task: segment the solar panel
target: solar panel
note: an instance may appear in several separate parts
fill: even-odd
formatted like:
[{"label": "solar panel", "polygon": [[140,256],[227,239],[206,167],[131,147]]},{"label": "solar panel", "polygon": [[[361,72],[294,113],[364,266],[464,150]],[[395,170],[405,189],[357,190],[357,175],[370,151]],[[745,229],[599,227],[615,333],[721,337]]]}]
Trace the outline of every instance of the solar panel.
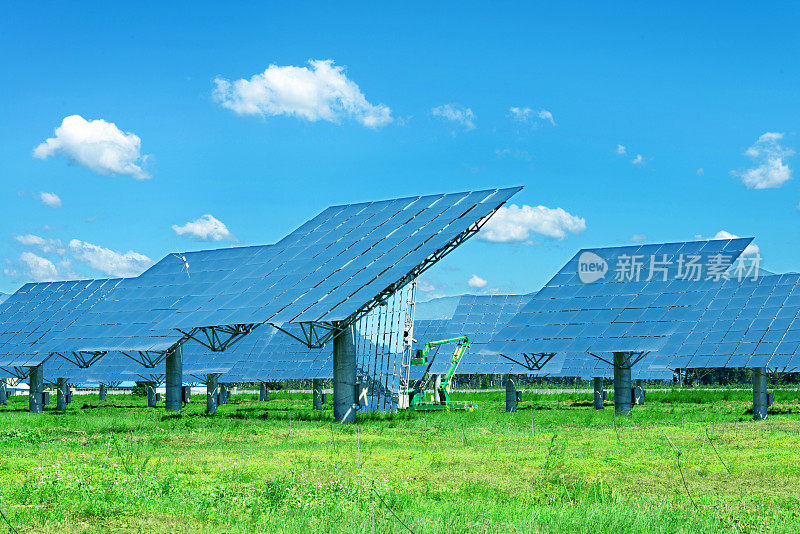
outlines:
[{"label": "solar panel", "polygon": [[120,279],[102,279],[26,284],[10,297],[4,304],[0,313],[0,322],[3,326],[0,335],[0,367],[31,366],[38,365],[49,357],[49,353],[38,354],[34,347],[42,338],[66,328],[120,283]]},{"label": "solar panel", "polygon": [[709,303],[724,284],[724,276],[752,239],[741,239],[700,241],[582,250],[565,265],[531,301],[498,332],[484,350],[498,354],[513,355],[557,352],[582,361],[592,359],[590,352],[610,360],[612,352],[645,352],[658,350],[677,329],[680,321],[689,320],[705,305]]},{"label": "solar panel", "polygon": [[787,371],[800,367],[800,273],[760,277],[755,280],[729,280],[723,283],[713,298],[684,319],[670,339],[659,349],[658,354],[668,368],[743,367],[767,367]]},{"label": "solar panel", "polygon": [[184,336],[172,329],[188,331],[194,328],[226,325],[277,324],[308,322],[329,324],[335,321],[352,320],[419,274],[477,230],[486,218],[522,188],[503,189],[398,199],[328,208],[274,245],[228,249],[169,255],[137,278],[127,279],[68,328],[41,344],[42,353],[63,350],[165,350]]}]

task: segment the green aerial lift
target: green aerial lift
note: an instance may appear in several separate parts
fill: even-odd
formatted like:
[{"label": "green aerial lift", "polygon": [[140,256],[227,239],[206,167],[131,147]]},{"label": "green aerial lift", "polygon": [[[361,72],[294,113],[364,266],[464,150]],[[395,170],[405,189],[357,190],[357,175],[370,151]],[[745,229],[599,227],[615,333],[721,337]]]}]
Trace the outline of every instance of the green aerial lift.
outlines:
[{"label": "green aerial lift", "polygon": [[[470,404],[456,404],[450,399],[451,385],[452,378],[462,358],[471,345],[466,334],[454,338],[426,343],[422,349],[417,349],[415,356],[411,360],[411,365],[427,365],[422,378],[415,383],[414,388],[408,391],[409,399],[409,409],[416,410],[442,410],[465,409],[471,411],[475,408]],[[445,344],[457,343],[456,349],[451,360],[451,364],[438,387],[438,401],[432,398],[429,402],[426,398],[423,381],[434,360],[429,354],[431,350]]]}]

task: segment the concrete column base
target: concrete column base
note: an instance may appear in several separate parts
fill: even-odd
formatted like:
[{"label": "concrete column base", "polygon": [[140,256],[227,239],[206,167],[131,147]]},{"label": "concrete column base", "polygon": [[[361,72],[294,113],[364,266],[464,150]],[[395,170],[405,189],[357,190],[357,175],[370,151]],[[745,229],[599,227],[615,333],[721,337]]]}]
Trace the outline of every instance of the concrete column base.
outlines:
[{"label": "concrete column base", "polygon": [[594,399],[594,409],[599,410],[604,409],[604,401],[603,378],[601,377],[593,377]]},{"label": "concrete column base", "polygon": [[334,394],[334,417],[336,421],[349,424],[356,421],[355,396],[356,368],[356,352],[354,328],[351,324],[342,330],[333,340]]},{"label": "concrete column base", "polygon": [[763,420],[767,419],[768,413],[767,386],[767,375],[765,367],[753,368],[753,420]]},{"label": "concrete column base", "polygon": [[614,352],[614,398],[615,412],[619,415],[626,416],[630,416],[632,411],[631,373],[630,358],[630,354],[623,352]]},{"label": "concrete column base", "polygon": [[505,397],[505,408],[506,412],[517,412],[517,400],[516,377],[513,375],[508,375],[506,382]]},{"label": "concrete column base", "polygon": [[43,369],[42,363],[38,366],[30,367],[29,380],[30,387],[29,392],[29,413],[39,413],[43,412],[44,396]]}]

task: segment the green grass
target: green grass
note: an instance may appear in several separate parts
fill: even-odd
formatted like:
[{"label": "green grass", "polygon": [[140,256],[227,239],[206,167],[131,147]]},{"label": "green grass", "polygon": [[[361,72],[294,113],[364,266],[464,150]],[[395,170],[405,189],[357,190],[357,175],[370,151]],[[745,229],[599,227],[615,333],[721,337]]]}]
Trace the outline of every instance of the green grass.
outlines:
[{"label": "green grass", "polygon": [[76,396],[65,415],[48,408],[41,416],[26,413],[27,397],[12,398],[0,411],[0,509],[18,532],[373,532],[405,532],[400,520],[417,532],[800,532],[800,392],[777,392],[769,421],[751,422],[749,392],[697,391],[650,392],[645,405],[635,407],[632,418],[614,418],[612,409],[593,411],[590,394],[526,395],[517,414],[503,413],[504,392],[455,394],[456,400],[473,400],[480,406],[476,412],[363,414],[357,427],[332,424],[330,406],[318,413],[311,410],[310,394],[274,392],[265,404],[248,395],[236,396],[213,417],[204,416],[203,396],[196,397],[181,416],[167,416],[162,408],[148,409],[144,398],[111,394],[103,404],[94,396]]}]

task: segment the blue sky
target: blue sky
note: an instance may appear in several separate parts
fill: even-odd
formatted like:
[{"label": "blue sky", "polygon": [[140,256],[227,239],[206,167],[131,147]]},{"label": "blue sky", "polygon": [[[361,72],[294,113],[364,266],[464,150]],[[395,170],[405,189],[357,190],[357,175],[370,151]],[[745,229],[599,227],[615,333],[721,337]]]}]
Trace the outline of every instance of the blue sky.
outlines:
[{"label": "blue sky", "polygon": [[82,3],[78,10],[64,3],[6,4],[1,24],[0,172],[2,208],[0,292],[12,292],[26,280],[134,274],[171,251],[274,242],[328,205],[419,194],[524,184],[502,224],[458,250],[426,277],[423,296],[495,291],[516,293],[538,290],[579,248],[710,237],[721,231],[755,237],[766,268],[779,273],[800,267],[800,188],[795,174],[800,74],[797,4],[653,5],[646,3],[539,5],[448,3],[383,6],[363,2],[346,9],[301,2],[279,7],[245,3],[162,5],[158,3]]}]

